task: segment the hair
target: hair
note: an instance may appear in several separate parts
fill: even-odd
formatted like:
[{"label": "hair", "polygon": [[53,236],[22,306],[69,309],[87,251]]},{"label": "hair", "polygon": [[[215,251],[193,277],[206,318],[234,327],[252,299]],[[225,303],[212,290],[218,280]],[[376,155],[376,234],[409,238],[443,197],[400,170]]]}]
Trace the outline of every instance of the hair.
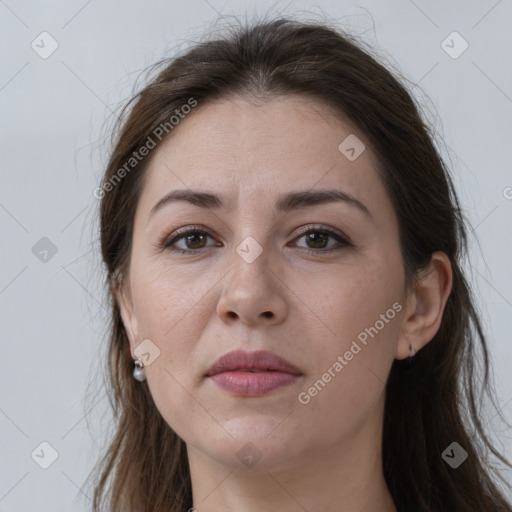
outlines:
[{"label": "hair", "polygon": [[[444,251],[452,264],[453,282],[438,333],[412,360],[394,360],[387,382],[382,440],[382,462],[385,479],[398,511],[421,511],[510,512],[512,508],[492,477],[497,476],[508,486],[491,460],[491,456],[512,467],[492,444],[479,417],[484,394],[500,415],[489,379],[490,359],[479,313],[461,265],[467,254],[467,227],[449,171],[434,144],[434,132],[423,119],[413,94],[383,65],[376,60],[357,37],[325,24],[281,18],[232,27],[225,34],[196,43],[176,56],[156,63],[157,75],[123,107],[112,136],[112,148],[102,182],[102,194],[99,214],[102,259],[106,268],[105,286],[111,312],[105,374],[109,377],[106,386],[116,426],[102,457],[93,469],[95,476],[93,510],[179,512],[192,508],[191,482],[185,442],[170,428],[154,404],[147,383],[133,380],[133,363],[115,292],[128,282],[134,216],[148,166],[156,150],[134,163],[129,160],[151,137],[157,147],[173,133],[168,120],[193,100],[200,106],[213,99],[227,99],[238,96],[266,99],[293,95],[306,96],[329,104],[335,115],[356,125],[381,164],[380,175],[397,213],[406,287],[418,281],[418,272],[427,267],[434,251]],[[453,470],[442,458],[443,451],[455,440],[469,455],[459,467]],[[167,126],[165,137],[153,136]],[[127,171],[128,161],[135,164]]]}]

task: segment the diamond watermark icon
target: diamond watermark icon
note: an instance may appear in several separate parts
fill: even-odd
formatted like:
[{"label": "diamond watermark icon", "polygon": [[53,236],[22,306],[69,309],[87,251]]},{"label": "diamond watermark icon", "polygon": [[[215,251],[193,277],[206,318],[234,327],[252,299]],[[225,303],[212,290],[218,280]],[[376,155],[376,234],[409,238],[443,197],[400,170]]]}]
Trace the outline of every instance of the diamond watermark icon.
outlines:
[{"label": "diamond watermark icon", "polygon": [[48,442],[44,441],[39,444],[31,453],[31,458],[43,469],[47,469],[56,461],[58,457],[58,453]]},{"label": "diamond watermark icon", "polygon": [[153,343],[150,339],[145,339],[134,349],[134,353],[136,357],[140,358],[145,366],[151,365],[160,355],[160,351],[157,345]]},{"label": "diamond watermark icon", "polygon": [[365,146],[363,142],[354,134],[350,134],[339,144],[338,149],[347,159],[351,161],[355,161],[365,150]]},{"label": "diamond watermark icon", "polygon": [[57,247],[48,237],[42,237],[32,248],[32,252],[41,262],[46,263],[57,253]]},{"label": "diamond watermark icon", "polygon": [[457,442],[453,442],[443,451],[442,456],[446,463],[450,465],[454,469],[458,468],[467,458],[468,454]]},{"label": "diamond watermark icon", "polygon": [[441,47],[452,59],[456,59],[462,55],[466,51],[469,46],[468,42],[462,37],[460,33],[453,31],[441,42]]},{"label": "diamond watermark icon", "polygon": [[33,40],[31,44],[31,48],[43,59],[47,59],[56,51],[59,46],[58,42],[47,32],[43,31]]},{"label": "diamond watermark icon", "polygon": [[263,252],[263,248],[261,246],[254,238],[249,236],[247,237],[237,246],[236,251],[247,263],[251,263]]},{"label": "diamond watermark icon", "polygon": [[242,463],[246,467],[250,468],[254,467],[257,462],[262,458],[262,454],[258,448],[254,444],[249,442],[244,445],[237,453],[238,458]]}]

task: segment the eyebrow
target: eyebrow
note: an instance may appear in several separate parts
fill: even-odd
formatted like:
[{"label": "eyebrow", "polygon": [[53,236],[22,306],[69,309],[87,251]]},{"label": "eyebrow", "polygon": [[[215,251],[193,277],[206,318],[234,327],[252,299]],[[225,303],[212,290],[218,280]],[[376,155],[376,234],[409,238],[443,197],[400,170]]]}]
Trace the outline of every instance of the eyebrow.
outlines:
[{"label": "eyebrow", "polygon": [[[349,194],[337,189],[324,189],[326,190],[303,191],[289,193],[278,198],[275,207],[275,211],[280,212],[287,212],[306,207],[333,202],[343,202],[355,207],[371,218],[373,218],[367,207],[361,202]],[[160,199],[153,207],[149,214],[149,218],[153,216],[157,211],[172,203],[182,201],[204,208],[217,210],[226,207],[222,197],[215,193],[195,190],[186,189],[171,191]]]}]

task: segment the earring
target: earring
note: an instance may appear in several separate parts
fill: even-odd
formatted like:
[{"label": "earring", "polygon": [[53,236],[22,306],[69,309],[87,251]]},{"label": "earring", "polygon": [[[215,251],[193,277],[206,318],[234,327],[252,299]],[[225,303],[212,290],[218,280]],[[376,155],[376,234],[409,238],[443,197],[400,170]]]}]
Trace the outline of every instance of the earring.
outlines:
[{"label": "earring", "polygon": [[410,344],[410,349],[409,364],[413,363],[412,362],[412,359],[414,356],[416,352],[415,348],[411,345]]},{"label": "earring", "polygon": [[134,363],[135,367],[133,372],[133,376],[137,381],[142,382],[147,379],[146,378],[144,367],[144,364],[140,358],[135,358]]}]

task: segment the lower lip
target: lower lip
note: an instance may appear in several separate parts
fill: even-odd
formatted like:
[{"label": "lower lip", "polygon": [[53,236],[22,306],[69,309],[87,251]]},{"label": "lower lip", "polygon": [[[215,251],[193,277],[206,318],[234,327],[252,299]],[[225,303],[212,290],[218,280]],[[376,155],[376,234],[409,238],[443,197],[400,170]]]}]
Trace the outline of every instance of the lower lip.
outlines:
[{"label": "lower lip", "polygon": [[281,387],[294,383],[300,376],[300,375],[283,372],[251,372],[231,371],[217,374],[210,377],[221,389],[231,392],[237,395],[248,396],[261,396]]}]

